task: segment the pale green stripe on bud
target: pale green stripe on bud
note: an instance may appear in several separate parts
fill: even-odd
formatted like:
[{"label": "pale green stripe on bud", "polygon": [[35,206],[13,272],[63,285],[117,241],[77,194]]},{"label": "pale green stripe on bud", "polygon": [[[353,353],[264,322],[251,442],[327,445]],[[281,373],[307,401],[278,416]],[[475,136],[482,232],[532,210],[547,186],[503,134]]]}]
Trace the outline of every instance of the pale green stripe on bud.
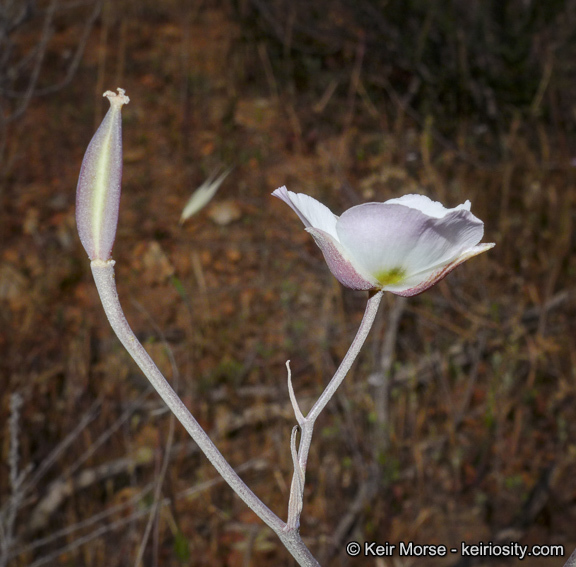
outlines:
[{"label": "pale green stripe on bud", "polygon": [[81,241],[90,259],[106,261],[110,258],[117,227],[121,187],[122,165],[122,142],[121,107],[129,102],[124,90],[118,88],[118,95],[108,90],[103,96],[109,99],[111,106],[87,148],[82,164],[76,193],[76,216],[78,231]]}]

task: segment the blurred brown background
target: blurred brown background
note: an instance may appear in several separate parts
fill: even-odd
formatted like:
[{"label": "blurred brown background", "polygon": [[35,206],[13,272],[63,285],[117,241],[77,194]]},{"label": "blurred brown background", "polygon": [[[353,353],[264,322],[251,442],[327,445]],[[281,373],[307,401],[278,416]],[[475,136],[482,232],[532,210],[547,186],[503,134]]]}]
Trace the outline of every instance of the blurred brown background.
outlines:
[{"label": "blurred brown background", "polygon": [[[527,544],[576,546],[576,338],[574,276],[576,1],[261,0],[167,1],[138,0],[18,0],[0,6],[0,426],[0,565],[171,566],[270,566],[295,564],[274,535],[236,498],[169,415],[113,335],[100,306],[74,221],[75,188],[83,152],[107,108],[102,92],[121,86],[132,99],[123,112],[125,161],[120,219],[114,252],[120,297],[134,330],[230,462],[268,506],[285,518],[291,471],[289,437],[295,421],[288,400],[284,362],[291,358],[295,389],[304,409],[315,400],[345,354],[361,318],[367,297],[338,285],[295,214],[269,194],[280,185],[315,196],[338,214],[356,204],[419,191],[452,207],[469,199],[495,249],[465,264],[429,292],[402,303],[389,296],[357,364],[318,422],[309,462],[301,534],[324,566],[463,566],[458,557],[349,559],[343,551],[348,540],[448,545],[511,540]],[[218,166],[236,166],[207,208],[181,226],[177,223],[188,196]],[[563,565],[565,558],[527,558],[523,566]],[[505,565],[484,561],[465,565]]]}]

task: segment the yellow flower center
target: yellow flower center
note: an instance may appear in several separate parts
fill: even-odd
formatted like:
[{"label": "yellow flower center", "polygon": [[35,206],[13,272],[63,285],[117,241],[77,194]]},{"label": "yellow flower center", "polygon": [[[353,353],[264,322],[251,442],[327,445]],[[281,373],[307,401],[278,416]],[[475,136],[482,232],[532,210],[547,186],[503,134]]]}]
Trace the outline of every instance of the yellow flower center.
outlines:
[{"label": "yellow flower center", "polygon": [[383,286],[391,285],[392,284],[396,284],[400,282],[404,279],[405,275],[405,270],[399,267],[395,267],[395,268],[374,274],[379,283]]}]

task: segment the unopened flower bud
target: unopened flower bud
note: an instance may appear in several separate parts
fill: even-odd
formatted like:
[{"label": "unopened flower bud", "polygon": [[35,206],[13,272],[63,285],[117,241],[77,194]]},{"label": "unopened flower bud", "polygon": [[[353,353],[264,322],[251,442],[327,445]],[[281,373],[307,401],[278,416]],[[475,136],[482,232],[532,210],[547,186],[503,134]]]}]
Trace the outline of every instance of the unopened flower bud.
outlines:
[{"label": "unopened flower bud", "polygon": [[129,102],[124,90],[119,88],[118,94],[108,91],[102,95],[109,99],[111,106],[87,148],[82,164],[76,193],[76,216],[78,232],[82,243],[90,259],[106,261],[110,258],[117,227],[121,187],[122,165],[122,144],[121,107]]}]

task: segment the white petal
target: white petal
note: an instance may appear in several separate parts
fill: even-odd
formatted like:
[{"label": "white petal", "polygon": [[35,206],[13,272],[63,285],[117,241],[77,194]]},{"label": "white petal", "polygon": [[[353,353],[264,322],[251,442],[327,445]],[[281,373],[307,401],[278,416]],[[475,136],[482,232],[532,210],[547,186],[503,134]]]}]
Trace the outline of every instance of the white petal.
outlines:
[{"label": "white petal", "polygon": [[313,237],[316,243],[323,253],[325,259],[331,272],[343,285],[352,289],[361,290],[369,290],[377,287],[378,282],[368,275],[362,273],[346,251],[339,242],[325,231],[311,227],[306,229]]},{"label": "white petal", "polygon": [[369,203],[351,208],[342,215],[337,224],[337,230],[340,242],[363,272],[369,274],[384,286],[399,283],[419,274],[425,274],[429,271],[451,262],[462,253],[479,243],[483,235],[483,223],[466,210],[462,209],[453,210],[441,217],[429,217],[418,209],[397,204],[381,203]]},{"label": "white petal", "polygon": [[452,211],[459,210],[465,210],[470,211],[471,204],[469,200],[468,200],[463,204],[451,209],[446,208],[439,202],[433,201],[425,195],[413,194],[409,194],[398,198],[394,198],[386,201],[385,204],[400,204],[411,208],[416,209],[429,216],[437,218],[441,218]]},{"label": "white petal", "polygon": [[402,296],[413,296],[423,292],[447,276],[451,271],[464,262],[473,257],[494,247],[495,243],[485,243],[473,247],[465,251],[448,264],[443,264],[426,271],[408,278],[399,284],[385,286],[383,289]]},{"label": "white petal", "polygon": [[294,210],[307,228],[311,227],[319,229],[327,233],[337,240],[336,224],[338,217],[331,212],[330,209],[315,199],[303,193],[296,193],[289,191],[284,186],[275,190],[272,195],[282,200]]}]

